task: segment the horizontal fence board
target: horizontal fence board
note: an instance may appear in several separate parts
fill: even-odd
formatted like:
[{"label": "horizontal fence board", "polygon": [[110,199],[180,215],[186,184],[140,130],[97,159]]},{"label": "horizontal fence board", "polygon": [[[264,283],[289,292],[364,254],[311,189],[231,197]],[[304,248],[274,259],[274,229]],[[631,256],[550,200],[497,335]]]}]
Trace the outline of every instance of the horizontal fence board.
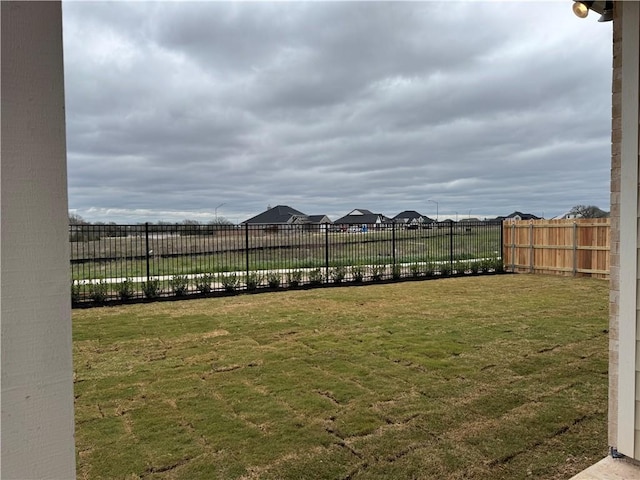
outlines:
[{"label": "horizontal fence board", "polygon": [[505,266],[515,272],[550,273],[580,276],[592,276],[598,278],[609,278],[610,237],[610,220],[606,218],[600,219],[544,220],[505,222],[503,226],[503,255]]}]

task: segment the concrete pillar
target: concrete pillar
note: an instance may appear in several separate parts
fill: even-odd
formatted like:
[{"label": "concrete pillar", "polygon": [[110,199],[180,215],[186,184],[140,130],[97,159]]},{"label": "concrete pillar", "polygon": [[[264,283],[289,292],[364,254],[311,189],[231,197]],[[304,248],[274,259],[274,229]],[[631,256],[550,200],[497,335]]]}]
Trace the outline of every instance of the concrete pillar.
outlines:
[{"label": "concrete pillar", "polygon": [[62,22],[60,2],[2,2],[0,6],[1,28],[1,105],[0,230],[1,430],[0,476],[4,479],[56,478],[61,479],[75,478],[72,356],[67,203]]},{"label": "concrete pillar", "polygon": [[616,2],[614,14],[614,63],[612,109],[611,246],[611,259],[609,398],[609,443],[621,453],[632,459],[640,460],[640,355],[639,316],[640,304],[640,273],[638,252],[640,248],[640,162],[638,144],[639,133],[640,39],[640,4],[636,2]]}]

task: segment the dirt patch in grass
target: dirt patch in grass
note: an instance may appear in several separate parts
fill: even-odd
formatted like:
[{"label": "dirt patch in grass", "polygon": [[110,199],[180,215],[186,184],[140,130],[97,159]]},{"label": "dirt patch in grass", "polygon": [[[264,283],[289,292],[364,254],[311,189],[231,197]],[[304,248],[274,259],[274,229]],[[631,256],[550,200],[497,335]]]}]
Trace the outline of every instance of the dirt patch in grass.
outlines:
[{"label": "dirt patch in grass", "polygon": [[508,275],[286,292],[74,311],[74,351],[78,469],[80,478],[279,478],[367,479],[372,478],[504,479],[521,478],[565,479],[606,455],[607,339],[608,283],[599,280],[519,275]]}]

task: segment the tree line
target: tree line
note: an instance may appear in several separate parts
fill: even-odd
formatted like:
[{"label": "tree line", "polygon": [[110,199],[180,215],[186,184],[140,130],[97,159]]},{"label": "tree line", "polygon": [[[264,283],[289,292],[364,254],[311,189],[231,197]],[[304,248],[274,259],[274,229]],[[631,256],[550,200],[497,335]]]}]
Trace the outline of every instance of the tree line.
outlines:
[{"label": "tree line", "polygon": [[164,221],[152,222],[139,222],[135,224],[127,225],[117,224],[114,222],[89,222],[79,215],[69,213],[69,229],[70,241],[93,241],[98,240],[103,237],[124,237],[130,235],[141,235],[147,233],[161,233],[181,235],[208,235],[215,234],[216,230],[221,227],[232,225],[232,222],[223,217],[219,217],[205,224],[196,220],[186,219],[180,222],[173,223]]}]

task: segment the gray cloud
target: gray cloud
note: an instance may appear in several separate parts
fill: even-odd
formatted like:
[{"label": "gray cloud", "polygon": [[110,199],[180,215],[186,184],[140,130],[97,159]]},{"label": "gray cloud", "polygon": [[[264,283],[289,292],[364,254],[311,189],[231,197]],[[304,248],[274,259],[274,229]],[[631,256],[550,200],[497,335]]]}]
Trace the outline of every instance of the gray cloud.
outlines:
[{"label": "gray cloud", "polygon": [[304,212],[340,216],[355,208],[365,208],[391,215],[410,208],[434,216],[436,199],[442,217],[471,212],[476,217],[503,215],[517,209],[551,217],[583,202],[607,209],[610,148],[611,25],[576,18],[564,1],[548,2],[253,2],[63,3],[70,208],[90,220],[121,221],[212,219],[216,205],[225,204],[218,213],[238,222],[276,204],[288,204]]}]

